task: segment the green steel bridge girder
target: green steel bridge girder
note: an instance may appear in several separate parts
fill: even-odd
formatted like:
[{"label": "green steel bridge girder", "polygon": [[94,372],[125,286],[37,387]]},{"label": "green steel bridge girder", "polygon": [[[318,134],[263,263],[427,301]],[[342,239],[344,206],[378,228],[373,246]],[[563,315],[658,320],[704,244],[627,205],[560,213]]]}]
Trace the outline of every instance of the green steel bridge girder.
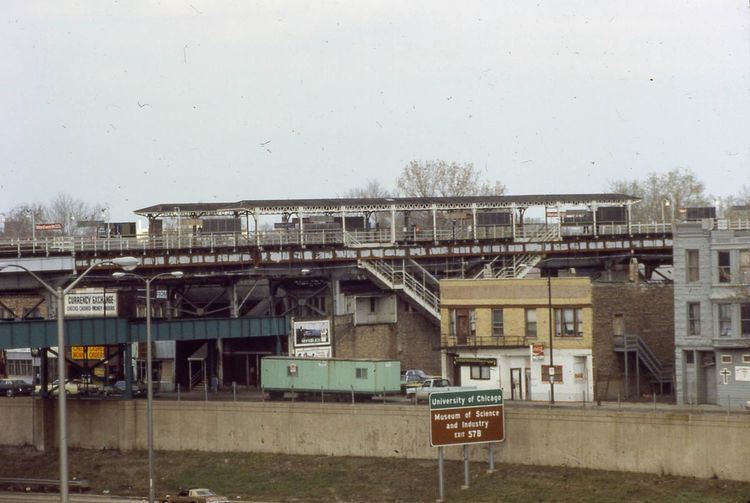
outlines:
[{"label": "green steel bridge girder", "polygon": [[[279,336],[288,336],[289,320],[285,317],[249,317],[247,318],[205,318],[173,320],[160,320],[152,322],[152,341],[178,340],[195,340]],[[65,340],[66,346],[80,345],[85,346],[146,342],[146,323],[142,320],[135,321],[124,318],[91,318],[89,319],[65,319]],[[52,347],[57,346],[57,320],[36,320],[0,323],[0,349]]]}]

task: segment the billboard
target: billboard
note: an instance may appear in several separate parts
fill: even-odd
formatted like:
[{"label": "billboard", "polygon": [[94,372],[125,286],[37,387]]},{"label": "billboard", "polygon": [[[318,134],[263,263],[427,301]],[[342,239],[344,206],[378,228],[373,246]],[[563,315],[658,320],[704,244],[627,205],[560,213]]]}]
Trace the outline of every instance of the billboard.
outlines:
[{"label": "billboard", "polygon": [[294,348],[309,347],[330,346],[330,320],[293,321]]},{"label": "billboard", "polygon": [[316,320],[310,320],[298,321],[292,320],[292,344],[290,344],[290,355],[297,357],[320,358],[331,358],[333,354],[331,342],[331,321],[328,319],[320,319]]},{"label": "billboard", "polygon": [[64,315],[67,317],[95,317],[118,316],[117,292],[112,290],[110,291],[100,288],[86,288],[84,289],[75,289],[66,295],[64,301]]}]

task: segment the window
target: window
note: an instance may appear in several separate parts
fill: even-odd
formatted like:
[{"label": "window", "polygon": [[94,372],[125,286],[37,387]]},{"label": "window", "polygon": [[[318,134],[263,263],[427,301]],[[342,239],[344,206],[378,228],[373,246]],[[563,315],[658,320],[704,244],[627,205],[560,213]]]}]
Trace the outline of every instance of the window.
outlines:
[{"label": "window", "polygon": [[471,379],[476,380],[490,380],[490,367],[486,366],[478,365],[472,365],[470,368],[470,375]]},{"label": "window", "polygon": [[525,336],[528,338],[537,338],[537,311],[534,307],[533,309],[525,309]]},{"label": "window", "polygon": [[700,303],[688,303],[687,307],[688,315],[688,336],[699,336],[701,333],[700,307]]},{"label": "window", "polygon": [[377,302],[376,298],[372,297],[370,299],[370,313],[374,313],[376,312]]},{"label": "window", "polygon": [[742,356],[742,360],[743,364],[745,364],[750,363],[750,354],[743,354]]},{"label": "window", "polygon": [[355,377],[358,379],[367,379],[368,371],[367,373],[368,368],[356,368],[355,371]]},{"label": "window", "polygon": [[687,271],[686,279],[688,283],[692,282],[696,282],[700,280],[699,267],[699,250],[686,250],[686,273]]},{"label": "window", "polygon": [[719,283],[731,283],[730,251],[718,251],[718,267]]},{"label": "window", "polygon": [[[563,383],[562,371],[563,367],[560,365],[554,365],[554,383]],[[550,365],[541,365],[542,373],[541,378],[542,382],[548,383],[550,382],[549,377],[549,371]]]},{"label": "window", "polygon": [[582,337],[583,333],[582,308],[562,308],[560,309],[555,309],[556,336],[561,337]]},{"label": "window", "polygon": [[27,376],[32,375],[32,360],[7,360],[7,374],[10,376]]},{"label": "window", "polygon": [[613,315],[613,332],[614,336],[624,336],[624,318],[623,314],[619,313]]},{"label": "window", "polygon": [[732,337],[732,315],[731,317],[732,309],[732,304],[718,304],[719,331],[719,335],[723,337]]},{"label": "window", "polygon": [[750,250],[740,250],[739,255],[739,281],[744,284],[750,284]]},{"label": "window", "polygon": [[724,364],[732,364],[732,355],[730,354],[722,354],[720,358],[721,363]]},{"label": "window", "polygon": [[746,303],[744,304],[740,304],[740,319],[741,333],[742,337],[750,337],[750,303]]},{"label": "window", "polygon": [[504,316],[503,309],[492,309],[492,335],[496,337],[500,337],[504,336]]},{"label": "window", "polygon": [[688,351],[686,352],[685,353],[685,363],[688,364],[694,364],[694,354],[692,351]]}]

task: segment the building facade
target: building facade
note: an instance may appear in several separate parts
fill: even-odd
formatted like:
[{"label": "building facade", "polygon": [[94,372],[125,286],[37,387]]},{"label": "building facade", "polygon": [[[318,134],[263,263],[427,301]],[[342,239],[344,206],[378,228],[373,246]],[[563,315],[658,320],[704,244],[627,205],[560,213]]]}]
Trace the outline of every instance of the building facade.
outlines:
[{"label": "building facade", "polygon": [[698,403],[739,406],[750,400],[750,235],[748,222],[707,219],[699,222],[688,222],[677,225],[674,244],[674,279],[675,357],[677,402],[683,404]]},{"label": "building facade", "polygon": [[[441,280],[441,324],[442,372],[456,384],[484,389],[501,388],[507,400],[549,400],[551,391],[550,378],[554,379],[554,398],[559,401],[590,401],[593,395],[592,318],[592,291],[590,279],[583,277],[559,278],[468,280]],[[550,373],[551,358],[554,370]]]}]

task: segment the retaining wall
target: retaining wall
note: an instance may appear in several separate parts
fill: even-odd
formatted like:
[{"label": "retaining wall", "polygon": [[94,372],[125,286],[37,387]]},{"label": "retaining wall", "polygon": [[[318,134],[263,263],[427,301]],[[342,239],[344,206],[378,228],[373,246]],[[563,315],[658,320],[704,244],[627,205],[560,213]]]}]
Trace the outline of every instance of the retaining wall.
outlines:
[{"label": "retaining wall", "polygon": [[[649,412],[506,406],[506,441],[494,448],[498,462],[540,465],[563,465],[577,467],[750,481],[747,458],[750,447],[750,414],[715,414],[657,411]],[[429,418],[426,406],[364,404],[219,402],[155,401],[154,406],[155,448],[159,450],[186,450],[259,452],[312,455],[435,458],[437,450],[429,446]],[[69,442],[70,447],[129,450],[146,448],[146,402],[141,400],[127,401],[94,401],[70,400],[68,404]],[[55,445],[56,423],[55,401],[49,401],[46,409],[41,400],[35,400],[36,410],[32,411],[32,399],[0,399],[0,444],[13,445],[33,444],[50,448]],[[486,459],[486,446],[472,446],[469,453],[474,460]],[[460,458],[461,447],[450,447],[445,453],[450,458]]]}]

